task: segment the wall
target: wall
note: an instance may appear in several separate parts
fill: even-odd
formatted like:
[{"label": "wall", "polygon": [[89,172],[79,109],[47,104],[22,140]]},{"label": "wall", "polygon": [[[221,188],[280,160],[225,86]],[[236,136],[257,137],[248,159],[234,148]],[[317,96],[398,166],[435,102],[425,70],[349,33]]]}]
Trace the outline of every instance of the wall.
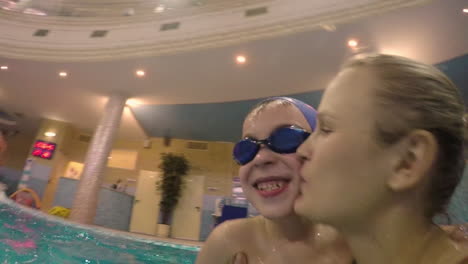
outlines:
[{"label": "wall", "polygon": [[[66,154],[70,140],[70,138],[74,130],[73,126],[69,123],[55,120],[43,119],[34,140],[42,140],[58,144],[53,157],[51,160],[36,158],[30,155],[27,156],[34,159],[36,163],[45,166],[50,167],[50,171],[49,178],[42,197],[42,211],[48,211],[52,206],[56,189],[61,176],[64,172],[69,160]],[[55,132],[57,136],[53,137],[47,137],[43,134],[48,131]]]},{"label": "wall", "polygon": [[[88,150],[89,142],[80,140],[80,136],[85,136],[89,137],[91,136],[74,129],[67,148],[64,153],[67,157],[69,161],[72,161],[80,163],[84,163],[85,158]],[[103,184],[109,185],[115,183],[119,178],[125,181],[126,178],[136,179],[138,175],[137,168],[133,169],[134,170],[117,168],[107,167],[104,172]],[[113,145],[113,149],[126,150],[131,150],[138,151],[142,146],[142,141],[128,141],[116,140]]]},{"label": "wall", "polygon": [[[38,166],[44,168],[46,172],[48,167],[51,169],[49,175],[42,175],[47,178],[43,180],[46,185],[45,189],[37,190],[40,193],[44,193],[42,199],[43,205],[42,209],[46,210],[49,208],[53,198],[53,194],[55,191],[57,179],[63,172],[65,163],[69,163],[65,155],[64,157],[63,151],[66,146],[65,142],[72,128],[70,124],[58,121],[44,119],[35,135],[19,133],[18,135],[8,139],[8,146],[5,167],[13,170],[19,173],[14,174],[19,176],[17,182],[20,179],[26,160],[32,157],[30,154],[31,152],[33,143],[39,139],[54,142],[58,144],[58,148],[56,151],[52,160],[47,160],[34,158]],[[57,136],[52,138],[43,136],[45,131],[53,131],[57,133]],[[32,181],[38,179],[30,179]]]},{"label": "wall", "polygon": [[13,169],[22,171],[25,164],[25,160],[26,160],[28,156],[32,145],[35,138],[34,135],[31,135],[19,133],[19,134],[13,137],[8,139],[8,147],[6,156],[6,160],[5,167]]},{"label": "wall", "polygon": [[[124,193],[109,189],[102,186],[99,190],[99,202],[96,213],[94,224],[105,227],[125,231],[129,230],[130,219],[133,205],[133,196],[130,196]],[[53,204],[67,208],[71,208],[73,203],[74,195],[77,189],[78,181],[73,179],[61,178],[58,184],[58,189],[55,196],[55,199]]]},{"label": "wall", "polygon": [[[163,138],[151,138],[149,147],[145,148],[143,140],[115,140],[110,156],[114,156],[109,162],[104,171],[103,184],[108,186],[120,179],[128,183],[127,190],[134,191],[140,170],[158,171],[162,153],[170,152],[185,155],[191,164],[190,174],[205,176],[204,194],[211,196],[230,196],[232,191],[232,178],[237,175],[238,167],[232,159],[232,153],[233,143],[221,142],[205,142],[197,141],[205,148],[197,149],[189,148],[188,143],[193,141],[178,139],[172,139],[168,141]],[[67,123],[51,120],[43,120],[36,136],[30,138],[27,144],[23,143],[23,156],[18,157],[16,163],[20,165],[21,170],[24,162],[29,156],[33,141],[39,139],[57,143],[57,149],[52,160],[35,159],[39,165],[50,167],[49,179],[42,198],[42,210],[47,211],[60,200],[62,190],[58,190],[59,183],[66,174],[71,162],[84,163],[88,148],[92,137],[86,134]],[[125,155],[127,151],[136,152],[136,162],[132,164],[129,158],[118,157],[118,153]],[[55,131],[58,136],[51,138],[43,137],[45,131]],[[210,228],[206,230],[205,238],[211,228],[208,222]],[[100,202],[105,198],[100,198]]]},{"label": "wall", "polygon": [[206,240],[211,232],[214,228],[216,223],[216,218],[212,215],[214,215],[216,210],[215,205],[216,200],[218,199],[222,199],[222,196],[205,195],[203,199],[203,205],[202,216],[201,214],[202,219],[201,221],[202,223],[200,231],[200,241],[206,241]]},{"label": "wall", "polygon": [[164,139],[160,138],[151,138],[152,148],[148,149],[141,148],[139,152],[139,160],[138,165],[139,169],[150,170],[158,170],[158,166],[160,162],[160,154],[166,152],[170,152],[184,154],[191,164],[192,168],[190,173],[194,175],[205,175],[205,194],[212,195],[230,195],[232,187],[232,179],[237,173],[238,167],[232,159],[232,152],[233,144],[222,142],[207,142],[207,150],[188,149],[186,144],[190,141],[179,139],[172,139],[169,146],[164,146]]},{"label": "wall", "polygon": [[[113,144],[113,149],[138,151],[138,156],[136,166],[133,170],[117,168],[107,167],[104,173],[103,184],[111,184],[116,182],[119,178],[125,181],[127,178],[137,180],[138,175],[140,170],[159,171],[160,153],[169,152],[184,154],[190,162],[192,166],[191,174],[200,175],[205,175],[205,194],[216,195],[231,195],[232,179],[237,173],[238,167],[232,159],[232,143],[216,142],[207,142],[208,146],[207,150],[196,150],[187,148],[187,140],[175,139],[171,140],[170,146],[164,146],[164,138],[151,138],[151,148],[143,148],[143,140],[126,141],[118,140]],[[80,141],[77,130],[64,154],[68,157],[68,160],[83,163],[89,143]],[[129,188],[135,187],[135,183],[130,183]]]}]

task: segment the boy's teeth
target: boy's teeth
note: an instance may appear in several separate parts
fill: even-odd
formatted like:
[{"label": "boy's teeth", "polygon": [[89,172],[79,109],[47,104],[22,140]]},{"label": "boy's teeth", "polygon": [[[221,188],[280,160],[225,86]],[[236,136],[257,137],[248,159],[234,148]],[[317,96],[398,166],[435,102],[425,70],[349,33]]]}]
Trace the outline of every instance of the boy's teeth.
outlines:
[{"label": "boy's teeth", "polygon": [[263,182],[258,184],[257,187],[259,190],[264,191],[271,191],[282,188],[284,184],[284,182],[282,181],[272,181],[270,182]]}]

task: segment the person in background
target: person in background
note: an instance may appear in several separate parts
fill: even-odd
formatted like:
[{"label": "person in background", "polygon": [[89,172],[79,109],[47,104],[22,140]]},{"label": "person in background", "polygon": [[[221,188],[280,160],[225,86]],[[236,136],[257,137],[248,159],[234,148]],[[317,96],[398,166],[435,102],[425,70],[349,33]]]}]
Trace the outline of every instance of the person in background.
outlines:
[{"label": "person in background", "polygon": [[432,222],[434,215],[444,212],[451,197],[462,176],[465,165],[464,146],[467,123],[464,117],[465,107],[458,89],[445,75],[434,67],[398,56],[376,54],[356,57],[349,61],[326,89],[318,109],[317,128],[297,151],[304,161],[301,171],[301,195],[295,200],[295,211],[311,221],[330,224],[343,233],[358,264],[468,264],[468,250],[455,243],[441,228]]},{"label": "person in background", "polygon": [[111,187],[112,189],[117,190],[118,188],[121,184],[122,180],[120,179],[121,178],[117,179],[116,183],[112,184]]}]

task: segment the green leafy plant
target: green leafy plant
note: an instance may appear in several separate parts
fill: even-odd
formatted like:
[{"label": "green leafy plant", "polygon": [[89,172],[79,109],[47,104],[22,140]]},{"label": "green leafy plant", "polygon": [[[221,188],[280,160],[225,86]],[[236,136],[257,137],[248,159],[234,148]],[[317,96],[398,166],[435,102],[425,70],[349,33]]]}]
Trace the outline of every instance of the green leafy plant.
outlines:
[{"label": "green leafy plant", "polygon": [[190,169],[190,165],[188,161],[184,156],[171,153],[161,153],[161,163],[159,167],[162,171],[162,177],[156,184],[157,190],[161,192],[160,210],[161,214],[161,224],[168,224],[174,209],[178,202],[182,194],[182,189],[184,182],[184,178]]}]

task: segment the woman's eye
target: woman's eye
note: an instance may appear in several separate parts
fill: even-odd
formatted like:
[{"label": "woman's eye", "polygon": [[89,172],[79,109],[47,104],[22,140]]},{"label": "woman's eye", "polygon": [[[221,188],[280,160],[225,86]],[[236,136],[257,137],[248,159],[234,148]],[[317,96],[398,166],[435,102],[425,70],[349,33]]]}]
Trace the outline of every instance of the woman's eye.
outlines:
[{"label": "woman's eye", "polygon": [[326,123],[329,123],[324,121],[319,119],[317,123],[317,134],[322,134],[326,135],[331,133],[332,132],[334,131],[330,128],[329,124]]}]

